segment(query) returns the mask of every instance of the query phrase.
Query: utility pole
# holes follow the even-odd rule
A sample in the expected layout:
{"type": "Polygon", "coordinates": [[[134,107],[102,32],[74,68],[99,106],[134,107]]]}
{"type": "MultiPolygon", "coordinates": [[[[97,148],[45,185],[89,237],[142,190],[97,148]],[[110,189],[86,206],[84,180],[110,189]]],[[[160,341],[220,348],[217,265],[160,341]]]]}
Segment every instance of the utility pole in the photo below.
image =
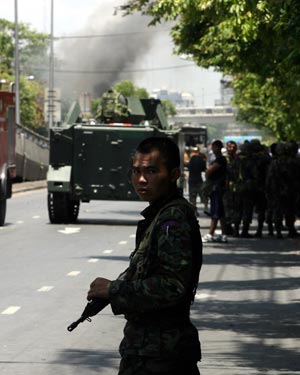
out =
{"type": "Polygon", "coordinates": [[[49,102],[48,103],[49,125],[49,130],[53,127],[54,107],[54,61],[53,32],[54,26],[53,28],[54,20],[53,22],[54,16],[54,3],[53,5],[54,0],[51,0],[51,15],[50,46],[50,50],[49,71],[49,91],[48,98],[49,102]]]}
{"type": "Polygon", "coordinates": [[[15,0],[15,96],[16,116],[16,123],[20,125],[20,91],[19,82],[20,80],[19,75],[20,71],[19,64],[19,40],[18,35],[19,37],[18,30],[18,2],[19,1],[15,0]]]}

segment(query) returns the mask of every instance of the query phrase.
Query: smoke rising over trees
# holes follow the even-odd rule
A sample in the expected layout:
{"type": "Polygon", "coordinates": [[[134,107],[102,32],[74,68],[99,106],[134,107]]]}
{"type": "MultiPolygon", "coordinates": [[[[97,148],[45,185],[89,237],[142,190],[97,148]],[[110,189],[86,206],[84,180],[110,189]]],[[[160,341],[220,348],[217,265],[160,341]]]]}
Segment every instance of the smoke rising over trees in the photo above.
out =
{"type": "Polygon", "coordinates": [[[114,84],[119,81],[127,79],[133,80],[135,68],[135,65],[144,54],[147,53],[152,43],[159,34],[161,28],[148,30],[147,26],[149,19],[136,14],[128,17],[124,17],[120,14],[114,15],[112,6],[102,6],[89,18],[87,24],[74,36],[63,37],[56,42],[55,52],[57,60],[57,65],[55,69],[55,85],[62,88],[65,93],[73,97],[77,97],[81,92],[90,92],[93,97],[97,97],[114,84]]]}

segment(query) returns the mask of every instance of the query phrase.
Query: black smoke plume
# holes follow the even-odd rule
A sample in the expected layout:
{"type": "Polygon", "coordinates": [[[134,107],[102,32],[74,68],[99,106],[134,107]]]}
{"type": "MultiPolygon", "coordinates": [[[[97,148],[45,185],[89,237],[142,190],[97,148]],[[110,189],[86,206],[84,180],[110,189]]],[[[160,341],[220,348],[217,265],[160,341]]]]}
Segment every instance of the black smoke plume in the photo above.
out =
{"type": "Polygon", "coordinates": [[[63,37],[56,42],[55,53],[56,58],[55,77],[55,87],[60,87],[63,95],[67,95],[74,98],[78,97],[82,92],[90,92],[93,98],[99,97],[102,93],[115,83],[125,79],[133,80],[138,63],[149,50],[153,41],[158,37],[161,27],[147,27],[150,18],[136,14],[125,17],[117,11],[116,15],[112,4],[104,4],[97,8],[89,18],[87,24],[75,34],[63,37]]]}

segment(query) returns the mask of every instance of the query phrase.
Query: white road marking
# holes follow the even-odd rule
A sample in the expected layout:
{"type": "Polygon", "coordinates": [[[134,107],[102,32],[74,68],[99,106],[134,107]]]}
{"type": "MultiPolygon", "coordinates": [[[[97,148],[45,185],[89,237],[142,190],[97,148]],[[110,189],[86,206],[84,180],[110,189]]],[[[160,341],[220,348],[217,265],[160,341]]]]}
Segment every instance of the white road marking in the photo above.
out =
{"type": "Polygon", "coordinates": [[[113,250],[107,249],[108,250],[105,250],[104,249],[103,254],[109,254],[113,252],[113,250]]]}
{"type": "Polygon", "coordinates": [[[41,217],[38,215],[36,215],[31,218],[33,219],[39,219],[41,217]]]}
{"type": "Polygon", "coordinates": [[[132,234],[128,237],[131,238],[135,238],[137,236],[134,234],[132,234]]]}
{"type": "Polygon", "coordinates": [[[47,292],[53,289],[55,287],[51,286],[44,286],[42,287],[36,291],[40,292],[47,292]]]}
{"type": "Polygon", "coordinates": [[[17,312],[21,307],[19,306],[11,306],[9,307],[2,312],[1,314],[6,315],[11,315],[17,312]]]}
{"type": "Polygon", "coordinates": [[[88,262],[93,263],[95,263],[99,261],[100,260],[96,258],[92,258],[88,260],[88,262]]]}
{"type": "Polygon", "coordinates": [[[205,299],[213,297],[217,297],[216,296],[215,294],[199,293],[196,293],[195,298],[196,299],[205,299]]]}
{"type": "Polygon", "coordinates": [[[72,271],[68,273],[67,276],[77,276],[82,272],[80,271],[72,271]]]}
{"type": "Polygon", "coordinates": [[[127,243],[127,241],[121,241],[117,244],[122,245],[126,245],[127,243]]]}
{"type": "Polygon", "coordinates": [[[58,232],[65,234],[74,234],[80,232],[81,228],[79,227],[65,227],[65,229],[63,230],[58,230],[58,232]]]}
{"type": "Polygon", "coordinates": [[[20,220],[16,222],[18,223],[16,224],[23,224],[25,222],[21,220],[20,220]]]}

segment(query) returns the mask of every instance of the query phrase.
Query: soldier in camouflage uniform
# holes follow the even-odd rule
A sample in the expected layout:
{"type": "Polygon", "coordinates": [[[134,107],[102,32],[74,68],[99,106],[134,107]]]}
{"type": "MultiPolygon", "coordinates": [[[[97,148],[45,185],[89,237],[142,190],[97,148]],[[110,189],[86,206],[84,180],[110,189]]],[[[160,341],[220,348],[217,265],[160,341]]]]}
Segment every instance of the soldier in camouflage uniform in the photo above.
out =
{"type": "Polygon", "coordinates": [[[190,321],[190,306],[196,290],[202,261],[202,245],[198,223],[194,213],[194,208],[181,196],[177,193],[176,182],[180,175],[180,160],[178,147],[168,138],[153,137],[145,140],[138,146],[133,163],[132,182],[141,199],[151,203],[142,213],[145,219],[138,223],[136,238],[136,250],[131,254],[129,267],[114,281],[98,278],[92,283],[87,299],[100,298],[109,299],[113,313],[117,315],[124,314],[127,321],[124,331],[124,337],[120,345],[120,353],[122,358],[118,375],[166,375],[199,374],[197,363],[201,357],[200,345],[197,330],[190,321]]]}
{"type": "Polygon", "coordinates": [[[240,193],[238,189],[238,185],[240,182],[240,174],[241,166],[240,159],[237,152],[237,146],[236,142],[232,141],[228,141],[226,144],[226,158],[227,162],[226,179],[226,185],[224,194],[223,199],[225,212],[226,230],[226,234],[231,235],[235,237],[239,237],[239,227],[241,219],[241,200],[240,193]]]}
{"type": "Polygon", "coordinates": [[[199,215],[197,209],[197,197],[199,196],[202,204],[204,202],[204,210],[207,210],[208,204],[208,199],[204,195],[202,191],[203,180],[202,177],[202,172],[205,172],[206,168],[206,161],[200,153],[198,147],[192,148],[189,162],[187,166],[189,173],[188,179],[189,191],[189,199],[190,203],[194,206],[196,215],[197,216],[199,215]]]}
{"type": "Polygon", "coordinates": [[[275,155],[272,160],[268,171],[266,183],[266,191],[268,203],[268,209],[272,216],[272,220],[275,225],[275,227],[277,238],[282,238],[282,232],[283,220],[285,217],[285,223],[290,237],[296,237],[298,234],[295,228],[295,215],[298,183],[297,178],[299,174],[297,160],[290,145],[286,143],[277,143],[275,155]]]}
{"type": "Polygon", "coordinates": [[[255,189],[253,193],[254,197],[254,203],[255,211],[257,215],[257,223],[258,221],[257,229],[255,233],[255,237],[262,238],[263,225],[266,218],[267,204],[266,191],[265,193],[266,179],[268,170],[271,160],[270,156],[267,149],[261,144],[259,140],[251,140],[252,152],[253,164],[255,167],[255,181],[256,179],[255,189]]]}
{"type": "Polygon", "coordinates": [[[252,146],[249,141],[241,145],[241,150],[239,155],[241,164],[240,181],[238,191],[239,189],[241,200],[241,206],[242,230],[240,234],[241,237],[248,238],[252,236],[249,233],[249,228],[253,218],[254,205],[255,201],[255,196],[257,188],[256,171],[256,167],[252,152],[252,146]]]}
{"type": "Polygon", "coordinates": [[[126,99],[118,92],[113,89],[110,89],[102,95],[101,102],[97,109],[96,118],[98,121],[107,123],[111,122],[124,122],[128,117],[130,113],[128,106],[126,104],[126,99]]]}

